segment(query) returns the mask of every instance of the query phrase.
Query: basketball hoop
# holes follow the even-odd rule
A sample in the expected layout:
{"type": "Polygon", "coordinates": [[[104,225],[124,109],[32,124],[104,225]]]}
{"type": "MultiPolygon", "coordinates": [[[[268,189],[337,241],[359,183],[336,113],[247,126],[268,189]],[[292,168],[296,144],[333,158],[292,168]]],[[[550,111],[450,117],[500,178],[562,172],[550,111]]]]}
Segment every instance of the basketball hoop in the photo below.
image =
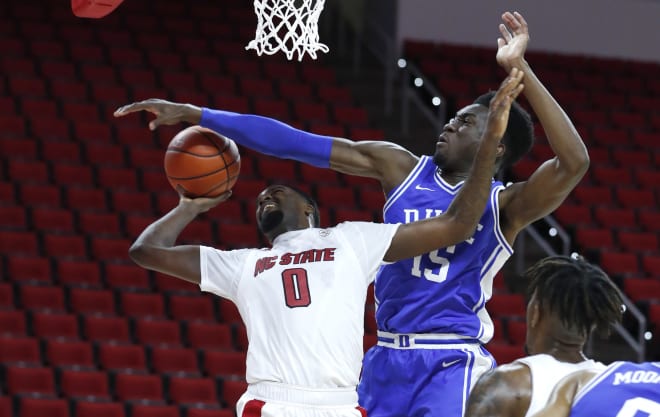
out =
{"type": "Polygon", "coordinates": [[[289,60],[293,59],[295,52],[298,56],[298,61],[302,61],[304,54],[308,53],[313,59],[317,58],[316,51],[326,53],[330,50],[326,45],[319,42],[318,25],[318,20],[324,6],[325,0],[254,0],[255,13],[258,19],[255,39],[249,42],[245,49],[254,49],[258,55],[264,54],[272,55],[280,51],[284,52],[289,60]]]}

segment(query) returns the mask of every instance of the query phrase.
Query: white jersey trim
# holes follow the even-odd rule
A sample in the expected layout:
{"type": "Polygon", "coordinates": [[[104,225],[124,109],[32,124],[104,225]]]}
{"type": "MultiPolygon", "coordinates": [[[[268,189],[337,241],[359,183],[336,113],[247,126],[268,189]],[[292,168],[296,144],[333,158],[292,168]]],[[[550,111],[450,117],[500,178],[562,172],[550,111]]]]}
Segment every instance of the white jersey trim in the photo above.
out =
{"type": "Polygon", "coordinates": [[[509,252],[510,256],[514,251],[506,239],[501,229],[500,222],[499,197],[499,193],[505,189],[505,187],[501,185],[495,188],[495,192],[491,194],[491,204],[493,208],[494,222],[494,231],[499,243],[509,252]]]}
{"type": "Polygon", "coordinates": [[[413,169],[408,175],[406,179],[397,187],[392,190],[389,197],[387,197],[383,210],[383,215],[388,210],[391,205],[395,203],[398,199],[408,188],[411,184],[419,175],[430,159],[426,156],[422,156],[417,164],[413,169]]]}
{"type": "Polygon", "coordinates": [[[609,376],[620,367],[626,363],[624,362],[615,362],[607,369],[599,375],[594,378],[590,381],[581,389],[576,394],[574,398],[573,405],[574,406],[590,391],[603,380],[609,376]]]}

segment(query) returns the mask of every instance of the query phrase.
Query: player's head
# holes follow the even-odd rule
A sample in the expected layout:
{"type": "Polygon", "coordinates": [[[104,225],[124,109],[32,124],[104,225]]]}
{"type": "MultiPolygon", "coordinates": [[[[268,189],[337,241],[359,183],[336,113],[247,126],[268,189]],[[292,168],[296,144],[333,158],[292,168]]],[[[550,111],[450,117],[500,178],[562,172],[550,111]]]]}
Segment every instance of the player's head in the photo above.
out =
{"type": "Polygon", "coordinates": [[[552,345],[561,344],[567,346],[574,346],[581,351],[586,340],[593,331],[607,333],[613,325],[621,320],[623,303],[618,289],[601,268],[586,261],[581,257],[553,256],[541,260],[527,270],[523,276],[529,281],[527,315],[527,333],[526,348],[529,354],[543,353],[552,345]]]}
{"type": "Polygon", "coordinates": [[[271,241],[277,236],[282,233],[293,230],[297,230],[309,227],[318,227],[320,223],[320,219],[318,207],[315,201],[306,193],[294,187],[276,184],[269,186],[259,194],[257,198],[256,213],[257,224],[261,232],[271,241]]]}
{"type": "MultiPolygon", "coordinates": [[[[459,110],[456,115],[445,127],[443,133],[437,143],[434,158],[435,163],[443,170],[465,172],[469,170],[486,126],[489,104],[496,92],[492,91],[478,97],[473,103],[459,110]]],[[[507,128],[501,142],[501,154],[498,158],[497,169],[507,168],[512,165],[530,150],[534,140],[533,124],[530,115],[516,102],[512,103],[507,128]]]]}

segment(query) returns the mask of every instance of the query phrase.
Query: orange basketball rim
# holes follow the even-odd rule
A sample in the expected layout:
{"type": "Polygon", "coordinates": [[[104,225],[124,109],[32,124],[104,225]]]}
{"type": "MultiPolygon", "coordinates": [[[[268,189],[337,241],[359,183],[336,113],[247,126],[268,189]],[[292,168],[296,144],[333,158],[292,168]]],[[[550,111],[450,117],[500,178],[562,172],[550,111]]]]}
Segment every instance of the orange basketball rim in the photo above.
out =
{"type": "Polygon", "coordinates": [[[71,5],[73,13],[78,17],[89,18],[101,18],[109,14],[117,8],[124,0],[71,0],[71,5]]]}

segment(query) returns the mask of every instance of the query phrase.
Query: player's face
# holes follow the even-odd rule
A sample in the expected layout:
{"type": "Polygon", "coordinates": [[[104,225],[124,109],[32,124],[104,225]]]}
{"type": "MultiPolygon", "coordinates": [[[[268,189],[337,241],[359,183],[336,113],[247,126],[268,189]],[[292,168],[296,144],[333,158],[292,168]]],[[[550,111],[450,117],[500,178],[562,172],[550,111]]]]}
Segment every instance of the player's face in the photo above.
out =
{"type": "Polygon", "coordinates": [[[439,137],[436,146],[434,157],[434,162],[441,168],[452,171],[465,171],[469,170],[481,139],[486,123],[488,111],[487,107],[477,104],[472,104],[458,111],[455,117],[450,120],[444,127],[442,134],[439,137]]]}
{"type": "Polygon", "coordinates": [[[277,229],[289,230],[299,223],[300,216],[304,216],[305,201],[300,195],[290,188],[282,185],[272,185],[261,192],[257,199],[256,219],[260,230],[264,234],[269,235],[277,229]]]}

